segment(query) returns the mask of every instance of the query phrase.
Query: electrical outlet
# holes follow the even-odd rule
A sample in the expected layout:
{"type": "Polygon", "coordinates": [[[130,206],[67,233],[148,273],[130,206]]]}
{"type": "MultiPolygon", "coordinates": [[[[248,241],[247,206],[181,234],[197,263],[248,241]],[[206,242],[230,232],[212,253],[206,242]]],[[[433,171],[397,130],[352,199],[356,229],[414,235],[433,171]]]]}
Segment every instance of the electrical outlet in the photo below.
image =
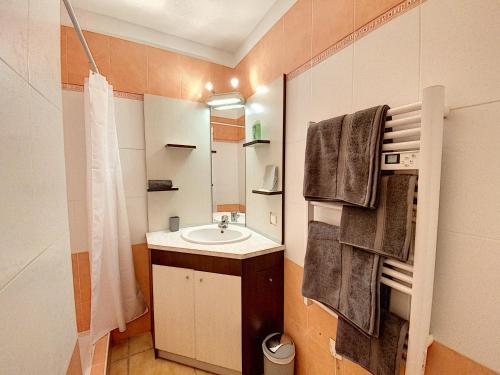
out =
{"type": "Polygon", "coordinates": [[[337,353],[335,348],[336,342],[334,339],[330,338],[329,339],[329,348],[331,356],[339,360],[342,360],[342,357],[339,355],[337,353]]]}
{"type": "Polygon", "coordinates": [[[278,221],[277,215],[272,212],[270,212],[270,224],[275,225],[276,225],[277,227],[278,221]]]}

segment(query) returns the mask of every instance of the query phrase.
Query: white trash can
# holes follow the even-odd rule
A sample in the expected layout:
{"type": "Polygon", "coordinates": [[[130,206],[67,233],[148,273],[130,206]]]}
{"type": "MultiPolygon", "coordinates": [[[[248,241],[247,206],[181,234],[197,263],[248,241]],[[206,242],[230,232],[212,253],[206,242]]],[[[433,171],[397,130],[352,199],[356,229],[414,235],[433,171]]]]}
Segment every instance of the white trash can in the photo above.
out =
{"type": "Polygon", "coordinates": [[[295,346],[292,340],[288,335],[281,333],[273,333],[266,337],[262,344],[262,347],[264,355],[264,375],[294,375],[294,368],[295,346]]]}

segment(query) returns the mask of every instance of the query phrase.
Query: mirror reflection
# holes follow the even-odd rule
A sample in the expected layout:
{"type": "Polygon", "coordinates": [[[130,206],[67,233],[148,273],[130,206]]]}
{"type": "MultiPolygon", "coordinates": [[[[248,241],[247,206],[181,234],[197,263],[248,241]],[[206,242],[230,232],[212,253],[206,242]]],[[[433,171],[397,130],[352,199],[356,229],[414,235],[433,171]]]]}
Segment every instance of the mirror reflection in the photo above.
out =
{"type": "Polygon", "coordinates": [[[245,138],[245,107],[226,109],[211,108],[210,117],[211,134],[212,200],[212,218],[214,223],[220,223],[226,216],[230,224],[245,225],[246,221],[245,184],[245,150],[243,146],[245,138]]]}

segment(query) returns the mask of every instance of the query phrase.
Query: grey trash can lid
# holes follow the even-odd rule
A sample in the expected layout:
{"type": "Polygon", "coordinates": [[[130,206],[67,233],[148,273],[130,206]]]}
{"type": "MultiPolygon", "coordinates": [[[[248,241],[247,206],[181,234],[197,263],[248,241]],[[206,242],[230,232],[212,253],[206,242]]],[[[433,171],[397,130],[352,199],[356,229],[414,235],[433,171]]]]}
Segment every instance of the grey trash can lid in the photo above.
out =
{"type": "Polygon", "coordinates": [[[287,364],[294,358],[295,354],[295,347],[292,339],[287,335],[283,333],[274,333],[267,336],[263,342],[262,346],[264,353],[269,360],[275,363],[283,364],[287,364]]]}

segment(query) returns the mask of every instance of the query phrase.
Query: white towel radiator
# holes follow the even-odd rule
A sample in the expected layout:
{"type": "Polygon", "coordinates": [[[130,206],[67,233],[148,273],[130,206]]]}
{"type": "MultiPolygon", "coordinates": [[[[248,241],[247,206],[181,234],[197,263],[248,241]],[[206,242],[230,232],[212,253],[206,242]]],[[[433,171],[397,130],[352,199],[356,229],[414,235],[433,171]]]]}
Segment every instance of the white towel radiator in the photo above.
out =
{"type": "MultiPolygon", "coordinates": [[[[416,203],[414,207],[416,216],[415,235],[412,252],[413,256],[407,264],[390,258],[384,261],[380,282],[410,297],[409,314],[409,330],[406,357],[406,375],[419,375],[424,373],[427,349],[433,340],[430,331],[430,323],[432,304],[437,236],[442,150],[443,122],[448,113],[444,103],[445,91],[444,86],[431,86],[423,90],[422,102],[402,106],[390,109],[386,115],[392,118],[387,120],[384,127],[392,129],[384,134],[384,140],[390,140],[392,143],[384,143],[382,150],[382,170],[400,171],[402,170],[418,172],[418,192],[415,192],[416,203]]],[[[308,205],[308,221],[315,219],[315,208],[333,210],[338,224],[342,208],[342,204],[310,201],[308,205]]],[[[336,317],[336,313],[318,302],[304,297],[304,303],[308,305],[315,303],[336,317]]],[[[325,218],[325,210],[320,220],[325,218]]]]}

